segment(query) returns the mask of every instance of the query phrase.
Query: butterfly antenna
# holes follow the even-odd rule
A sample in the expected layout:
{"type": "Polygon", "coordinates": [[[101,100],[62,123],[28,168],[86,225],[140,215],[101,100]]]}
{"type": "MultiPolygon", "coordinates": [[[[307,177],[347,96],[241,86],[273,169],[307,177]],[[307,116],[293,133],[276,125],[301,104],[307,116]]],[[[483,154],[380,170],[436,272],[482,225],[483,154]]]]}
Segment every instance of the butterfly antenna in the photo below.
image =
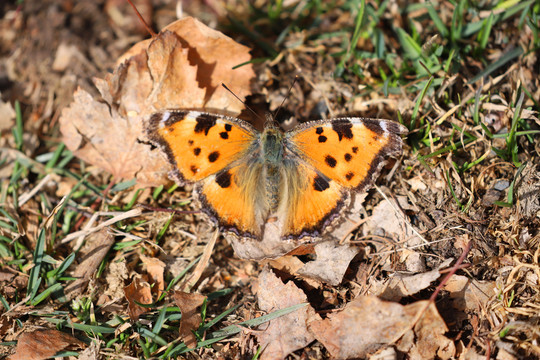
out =
{"type": "Polygon", "coordinates": [[[136,7],[131,0],[126,0],[132,7],[134,10],[137,16],[143,25],[152,37],[153,38],[155,38],[157,35],[153,30],[147,23],[142,16],[136,7]]]}
{"type": "Polygon", "coordinates": [[[261,120],[265,120],[258,114],[241,99],[231,90],[223,83],[221,85],[238,100],[252,113],[258,118],[261,120]]]}
{"type": "Polygon", "coordinates": [[[292,89],[296,83],[299,77],[300,76],[296,75],[293,81],[293,82],[289,88],[286,95],[277,109],[273,116],[274,119],[277,119],[277,116],[282,108],[285,102],[289,97],[292,91],[292,89]]]}

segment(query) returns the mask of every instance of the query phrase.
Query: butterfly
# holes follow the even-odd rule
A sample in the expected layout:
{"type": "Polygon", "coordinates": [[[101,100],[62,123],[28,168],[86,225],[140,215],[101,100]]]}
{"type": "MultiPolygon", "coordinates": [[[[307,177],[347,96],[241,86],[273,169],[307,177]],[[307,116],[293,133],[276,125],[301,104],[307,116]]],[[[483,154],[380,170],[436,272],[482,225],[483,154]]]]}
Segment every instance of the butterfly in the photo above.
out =
{"type": "Polygon", "coordinates": [[[348,117],[306,122],[284,133],[273,121],[267,121],[264,130],[260,132],[247,122],[236,118],[195,111],[181,110],[166,110],[152,114],[147,124],[146,133],[150,141],[162,150],[172,167],[171,177],[181,185],[194,183],[194,193],[204,213],[218,224],[223,233],[236,238],[262,240],[270,232],[283,240],[312,241],[320,238],[336,224],[349,205],[353,194],[367,191],[376,179],[387,157],[398,157],[402,151],[402,141],[400,134],[406,133],[406,127],[388,120],[348,117]]]}

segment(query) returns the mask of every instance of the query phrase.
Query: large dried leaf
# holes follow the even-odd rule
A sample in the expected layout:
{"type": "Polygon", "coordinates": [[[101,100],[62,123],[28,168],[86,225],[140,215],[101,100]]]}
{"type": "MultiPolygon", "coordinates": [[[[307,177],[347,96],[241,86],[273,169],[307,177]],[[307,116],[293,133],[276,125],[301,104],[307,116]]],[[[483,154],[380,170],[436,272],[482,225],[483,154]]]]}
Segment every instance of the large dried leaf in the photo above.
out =
{"type": "MultiPolygon", "coordinates": [[[[263,331],[256,333],[258,339],[263,350],[261,355],[261,359],[282,359],[294,351],[304,347],[314,340],[314,336],[308,331],[308,325],[313,321],[321,319],[309,305],[301,309],[271,321],[263,331]]],[[[259,277],[257,296],[258,302],[260,309],[270,313],[291,306],[307,302],[307,296],[291,281],[285,284],[267,267],[265,267],[259,277]]]]}
{"type": "Polygon", "coordinates": [[[357,358],[363,358],[397,341],[398,349],[411,354],[411,358],[426,359],[438,357],[447,358],[449,353],[453,354],[453,343],[443,335],[447,330],[445,324],[432,304],[422,301],[404,306],[397,303],[387,302],[372,296],[360,296],[346,306],[344,310],[336,314],[329,315],[327,319],[313,322],[310,327],[318,340],[323,344],[333,357],[342,359],[357,358]]]}
{"type": "Polygon", "coordinates": [[[86,346],[83,342],[65,333],[51,329],[47,329],[43,330],[38,330],[30,332],[26,332],[19,336],[15,353],[7,359],[12,360],[40,360],[49,359],[57,353],[61,351],[73,348],[77,348],[86,346]]]}
{"type": "Polygon", "coordinates": [[[250,61],[249,49],[192,18],[188,17],[169,25],[153,39],[138,43],[121,58],[115,71],[104,79],[94,79],[102,98],[98,100],[82,89],[76,90],[73,103],[63,111],[60,121],[60,127],[66,146],[82,159],[109,172],[117,179],[136,178],[140,186],[153,186],[168,183],[169,166],[158,151],[153,151],[146,141],[143,131],[144,122],[152,112],[166,108],[194,108],[223,111],[231,115],[237,115],[244,105],[219,85],[225,82],[241,99],[249,94],[251,80],[254,75],[251,64],[232,70],[233,66],[250,61]]]}

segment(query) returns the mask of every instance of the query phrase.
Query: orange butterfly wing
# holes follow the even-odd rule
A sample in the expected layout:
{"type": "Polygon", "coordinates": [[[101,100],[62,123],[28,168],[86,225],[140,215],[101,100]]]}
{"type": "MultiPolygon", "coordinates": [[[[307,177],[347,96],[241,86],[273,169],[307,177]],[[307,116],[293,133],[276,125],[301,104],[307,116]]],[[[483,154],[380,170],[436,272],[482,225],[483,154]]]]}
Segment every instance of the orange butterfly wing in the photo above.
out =
{"type": "Polygon", "coordinates": [[[329,121],[319,121],[306,123],[301,125],[287,134],[293,152],[329,178],[343,186],[361,192],[368,189],[375,180],[386,158],[390,156],[398,156],[402,150],[402,141],[399,135],[406,132],[406,128],[398,123],[386,120],[355,118],[340,118],[329,121]]]}
{"type": "Polygon", "coordinates": [[[364,192],[372,185],[379,173],[387,157],[401,155],[402,141],[399,135],[406,132],[406,128],[394,122],[384,120],[353,118],[341,118],[327,121],[323,120],[302,124],[286,134],[287,138],[286,145],[292,158],[297,157],[304,166],[299,167],[299,176],[308,179],[305,185],[294,185],[293,188],[299,188],[289,200],[290,204],[287,211],[287,226],[284,237],[318,237],[340,217],[341,213],[349,205],[351,192],[364,192]]]}
{"type": "Polygon", "coordinates": [[[285,171],[287,178],[287,190],[286,209],[283,215],[285,225],[282,231],[282,237],[285,239],[296,238],[317,238],[321,236],[326,228],[330,226],[343,210],[349,203],[349,195],[339,183],[328,178],[309,165],[299,161],[295,167],[285,171]]]}
{"type": "Polygon", "coordinates": [[[222,230],[239,234],[244,237],[260,237],[260,224],[264,222],[261,210],[255,197],[260,196],[259,185],[263,180],[261,167],[247,164],[248,155],[259,152],[259,134],[248,124],[238,119],[193,111],[171,110],[153,114],[149,121],[147,131],[148,138],[165,153],[172,166],[174,178],[180,183],[196,183],[195,190],[203,212],[219,224],[222,230]]]}
{"type": "Polygon", "coordinates": [[[211,209],[210,217],[220,223],[222,230],[226,233],[232,233],[243,238],[260,238],[262,234],[262,229],[268,215],[264,199],[266,195],[262,190],[264,181],[263,176],[262,163],[255,164],[241,161],[236,165],[228,168],[210,176],[197,185],[196,192],[202,204],[203,209],[211,209]]]}
{"type": "Polygon", "coordinates": [[[161,148],[173,166],[175,179],[181,183],[187,182],[191,183],[199,181],[223,169],[246,154],[257,139],[258,133],[248,124],[235,118],[223,117],[206,113],[191,111],[171,110],[152,114],[147,127],[147,135],[152,142],[161,148]]]}

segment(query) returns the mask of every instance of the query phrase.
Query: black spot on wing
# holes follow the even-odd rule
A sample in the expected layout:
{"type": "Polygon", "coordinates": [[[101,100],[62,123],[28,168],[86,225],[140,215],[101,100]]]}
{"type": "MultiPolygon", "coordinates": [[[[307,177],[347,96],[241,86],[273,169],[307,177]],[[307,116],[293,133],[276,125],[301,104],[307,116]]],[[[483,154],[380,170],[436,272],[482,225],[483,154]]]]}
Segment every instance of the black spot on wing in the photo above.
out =
{"type": "Polygon", "coordinates": [[[190,169],[194,176],[199,170],[195,165],[192,165],[191,164],[190,169]]]}
{"type": "Polygon", "coordinates": [[[229,135],[228,137],[228,132],[222,132],[219,134],[222,139],[228,139],[229,135]]]}
{"type": "Polygon", "coordinates": [[[326,163],[329,167],[334,168],[337,164],[337,160],[333,157],[330,155],[326,155],[325,160],[326,163]]]}
{"type": "Polygon", "coordinates": [[[318,175],[316,175],[313,181],[313,187],[315,191],[319,191],[320,192],[324,191],[329,188],[330,184],[329,185],[329,181],[325,180],[325,179],[318,175]]]}
{"type": "Polygon", "coordinates": [[[225,124],[225,129],[228,133],[229,132],[232,130],[232,125],[230,124],[225,124]]]}
{"type": "Polygon", "coordinates": [[[348,120],[344,119],[340,119],[332,122],[332,128],[337,134],[341,142],[343,138],[348,139],[352,139],[353,137],[352,128],[353,124],[348,120]]]}
{"type": "Polygon", "coordinates": [[[193,149],[193,152],[195,156],[199,156],[201,152],[201,149],[198,147],[197,147],[193,149]]]}
{"type": "Polygon", "coordinates": [[[189,141],[188,139],[188,145],[191,146],[194,144],[194,141],[190,139],[189,141]]]}
{"type": "Polygon", "coordinates": [[[320,135],[318,138],[318,142],[321,143],[323,143],[327,141],[327,137],[323,135],[320,135]]]}
{"type": "Polygon", "coordinates": [[[194,129],[195,133],[200,133],[204,132],[205,135],[208,135],[209,130],[216,125],[216,116],[209,114],[200,114],[196,119],[197,124],[196,125],[194,129]]]}
{"type": "Polygon", "coordinates": [[[358,147],[354,146],[353,148],[352,146],[352,152],[355,154],[359,153],[358,152],[358,147]]]}
{"type": "Polygon", "coordinates": [[[231,173],[227,170],[225,171],[219,172],[216,176],[215,180],[218,185],[222,188],[228,188],[231,184],[231,173]]]}
{"type": "Polygon", "coordinates": [[[345,176],[348,181],[351,181],[352,179],[355,175],[353,172],[348,172],[345,176]]]}
{"type": "Polygon", "coordinates": [[[349,153],[347,153],[344,155],[344,159],[348,162],[350,162],[352,158],[352,155],[349,153]]]}
{"type": "Polygon", "coordinates": [[[217,151],[214,151],[208,155],[208,158],[209,162],[213,163],[213,162],[217,161],[220,155],[221,154],[217,151]]]}
{"type": "Polygon", "coordinates": [[[381,136],[383,135],[385,131],[384,130],[381,126],[379,121],[371,119],[364,119],[363,122],[365,127],[372,131],[374,133],[379,136],[381,136]]]}
{"type": "Polygon", "coordinates": [[[324,130],[323,129],[322,127],[317,127],[316,130],[316,134],[320,135],[321,134],[322,134],[324,130]]]}

